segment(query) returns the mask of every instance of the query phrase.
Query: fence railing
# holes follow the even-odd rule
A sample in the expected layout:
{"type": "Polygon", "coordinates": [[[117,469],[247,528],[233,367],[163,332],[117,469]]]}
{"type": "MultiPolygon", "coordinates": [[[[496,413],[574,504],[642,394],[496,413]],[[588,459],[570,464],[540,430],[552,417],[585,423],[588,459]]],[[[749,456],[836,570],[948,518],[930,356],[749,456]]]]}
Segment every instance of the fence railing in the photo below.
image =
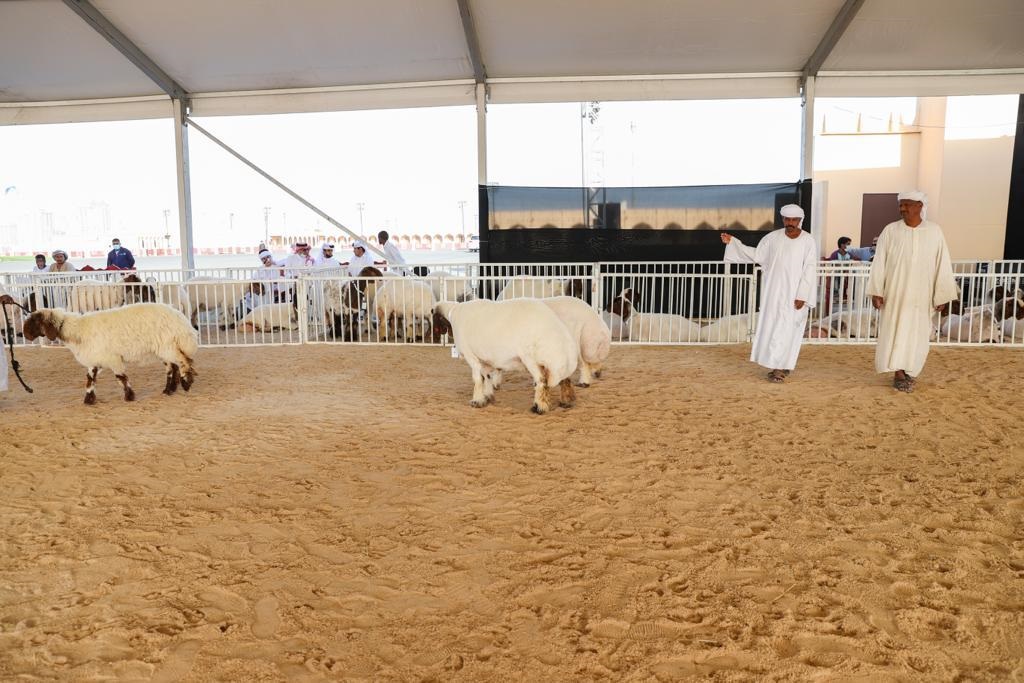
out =
{"type": "MultiPolygon", "coordinates": [[[[584,299],[602,314],[617,344],[672,345],[746,343],[755,332],[760,301],[760,269],[714,262],[605,262],[597,263],[519,264],[454,263],[404,267],[405,276],[384,272],[382,277],[349,277],[342,268],[282,271],[280,267],[142,271],[135,273],[104,271],[64,273],[0,273],[0,285],[31,309],[53,306],[84,313],[147,300],[164,303],[182,312],[199,331],[202,346],[326,343],[339,344],[443,344],[451,341],[435,334],[430,313],[437,301],[569,295],[584,299]]],[[[934,313],[932,341],[940,345],[1024,345],[1024,261],[958,261],[954,268],[960,296],[944,315],[934,313]]],[[[877,338],[879,318],[867,293],[870,264],[822,262],[817,269],[818,293],[804,333],[808,344],[871,344],[877,338]]],[[[17,335],[24,316],[18,308],[7,307],[17,335]]]]}

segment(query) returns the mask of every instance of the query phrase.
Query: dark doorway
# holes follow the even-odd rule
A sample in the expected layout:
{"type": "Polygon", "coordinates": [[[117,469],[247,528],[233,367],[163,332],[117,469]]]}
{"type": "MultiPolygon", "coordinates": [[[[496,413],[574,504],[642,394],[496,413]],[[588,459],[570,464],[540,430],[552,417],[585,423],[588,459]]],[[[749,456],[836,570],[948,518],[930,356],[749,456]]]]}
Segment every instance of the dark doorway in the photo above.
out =
{"type": "Polygon", "coordinates": [[[859,246],[865,247],[871,245],[873,239],[879,235],[885,226],[892,222],[900,219],[897,197],[898,193],[864,193],[862,202],[861,241],[859,246]]]}

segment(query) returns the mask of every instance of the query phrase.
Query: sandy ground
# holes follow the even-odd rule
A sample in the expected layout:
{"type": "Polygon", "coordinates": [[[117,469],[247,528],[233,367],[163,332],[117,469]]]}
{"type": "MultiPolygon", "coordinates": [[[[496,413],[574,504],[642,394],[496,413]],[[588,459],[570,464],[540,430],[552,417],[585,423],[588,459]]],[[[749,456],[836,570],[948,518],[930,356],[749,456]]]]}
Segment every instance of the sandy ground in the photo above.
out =
{"type": "Polygon", "coordinates": [[[194,392],[164,398],[162,368],[154,363],[130,372],[139,401],[124,404],[114,378],[101,375],[97,406],[82,406],[83,372],[64,349],[25,349],[19,353],[35,396],[14,387],[0,398],[0,680],[299,681],[303,680],[666,681],[708,676],[716,680],[1024,680],[1024,411],[1021,400],[1024,352],[1002,349],[935,349],[915,394],[898,394],[870,370],[872,347],[808,347],[788,384],[771,386],[747,360],[748,346],[679,349],[615,348],[605,378],[581,393],[576,407],[539,417],[528,413],[532,394],[524,376],[510,376],[494,407],[471,409],[468,368],[443,349],[320,347],[200,351],[194,392]]]}

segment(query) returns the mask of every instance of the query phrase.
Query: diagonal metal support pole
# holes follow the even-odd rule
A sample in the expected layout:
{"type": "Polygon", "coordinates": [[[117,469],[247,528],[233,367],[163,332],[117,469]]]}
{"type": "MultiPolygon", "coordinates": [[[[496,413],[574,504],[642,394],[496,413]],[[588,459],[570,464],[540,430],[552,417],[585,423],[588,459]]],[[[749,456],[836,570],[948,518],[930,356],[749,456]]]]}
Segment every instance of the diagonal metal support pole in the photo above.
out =
{"type": "MultiPolygon", "coordinates": [[[[282,183],[251,161],[199,125],[192,118],[186,118],[187,123],[230,154],[297,201],[337,228],[355,239],[362,239],[362,238],[319,208],[282,183]]],[[[385,258],[383,251],[373,246],[368,244],[369,250],[385,258]]]]}
{"type": "Polygon", "coordinates": [[[469,6],[469,0],[457,0],[458,4],[461,21],[463,27],[468,50],[474,73],[474,78],[477,83],[485,83],[487,78],[475,25],[469,6]]]}
{"type": "Polygon", "coordinates": [[[846,0],[814,51],[805,64],[802,70],[802,78],[816,77],[822,66],[855,17],[865,0],[846,0]]]}
{"type": "Polygon", "coordinates": [[[64,4],[78,15],[113,46],[172,98],[179,99],[187,99],[188,92],[152,60],[117,28],[94,6],[87,0],[63,0],[64,4]]]}

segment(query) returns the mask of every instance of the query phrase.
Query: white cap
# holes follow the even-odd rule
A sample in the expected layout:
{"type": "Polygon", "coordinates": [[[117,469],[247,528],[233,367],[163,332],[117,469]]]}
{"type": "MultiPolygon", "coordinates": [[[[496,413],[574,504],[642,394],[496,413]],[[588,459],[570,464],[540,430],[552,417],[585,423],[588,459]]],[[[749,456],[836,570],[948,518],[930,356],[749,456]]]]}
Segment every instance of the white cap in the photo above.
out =
{"type": "Polygon", "coordinates": [[[367,251],[367,246],[365,242],[362,240],[355,240],[353,243],[353,249],[356,248],[362,248],[367,251]]]}
{"type": "Polygon", "coordinates": [[[918,190],[909,191],[898,193],[898,201],[912,201],[916,202],[927,203],[927,196],[925,193],[918,190]]]}
{"type": "Polygon", "coordinates": [[[259,258],[262,259],[268,257],[272,257],[272,253],[268,250],[264,249],[265,250],[261,250],[258,254],[259,258]]]}
{"type": "Polygon", "coordinates": [[[804,210],[799,205],[793,204],[788,204],[780,208],[780,213],[783,217],[804,219],[805,215],[804,210]]]}

